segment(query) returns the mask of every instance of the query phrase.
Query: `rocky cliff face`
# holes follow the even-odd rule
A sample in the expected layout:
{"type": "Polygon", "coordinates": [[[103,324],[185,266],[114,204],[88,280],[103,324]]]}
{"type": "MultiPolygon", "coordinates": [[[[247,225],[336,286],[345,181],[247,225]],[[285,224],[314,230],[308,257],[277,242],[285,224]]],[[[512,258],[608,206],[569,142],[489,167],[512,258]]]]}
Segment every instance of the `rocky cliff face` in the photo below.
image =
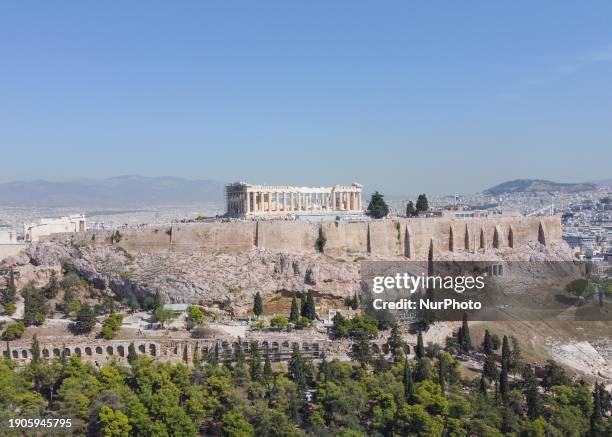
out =
{"type": "MultiPolygon", "coordinates": [[[[236,254],[223,254],[201,251],[156,253],[129,251],[117,246],[101,245],[74,247],[59,243],[45,242],[32,245],[21,255],[9,258],[3,262],[19,272],[19,287],[33,279],[40,285],[45,285],[52,270],[60,271],[62,265],[70,265],[99,290],[111,291],[120,298],[136,297],[142,301],[147,296],[159,293],[168,303],[194,303],[216,310],[223,309],[232,311],[238,315],[246,313],[251,308],[254,294],[259,291],[265,299],[277,293],[289,294],[311,290],[319,297],[344,298],[359,292],[360,282],[358,258],[333,258],[320,254],[291,254],[255,248],[247,252],[236,254]]],[[[563,244],[545,247],[537,243],[531,243],[522,249],[510,251],[494,250],[481,255],[459,252],[441,254],[439,260],[521,260],[525,261],[548,260],[571,260],[571,255],[563,244]]],[[[371,257],[369,259],[388,259],[379,257],[371,257]]]]}

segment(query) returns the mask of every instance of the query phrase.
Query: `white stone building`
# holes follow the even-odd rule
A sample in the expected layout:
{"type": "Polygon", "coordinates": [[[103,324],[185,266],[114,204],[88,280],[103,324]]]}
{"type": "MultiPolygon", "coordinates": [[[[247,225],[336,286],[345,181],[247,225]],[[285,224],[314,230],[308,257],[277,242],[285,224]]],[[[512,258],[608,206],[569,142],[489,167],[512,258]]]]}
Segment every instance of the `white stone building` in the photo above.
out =
{"type": "Polygon", "coordinates": [[[357,213],[363,211],[362,198],[362,185],[355,183],[347,186],[337,185],[330,187],[300,187],[288,186],[254,185],[243,182],[237,182],[226,185],[225,190],[226,195],[227,215],[234,217],[282,215],[310,214],[315,213],[357,213]]]}
{"type": "Polygon", "coordinates": [[[49,236],[57,233],[84,232],[87,228],[85,214],[79,214],[66,217],[56,218],[43,218],[34,223],[24,224],[24,240],[28,242],[36,242],[42,237],[49,236]]]}

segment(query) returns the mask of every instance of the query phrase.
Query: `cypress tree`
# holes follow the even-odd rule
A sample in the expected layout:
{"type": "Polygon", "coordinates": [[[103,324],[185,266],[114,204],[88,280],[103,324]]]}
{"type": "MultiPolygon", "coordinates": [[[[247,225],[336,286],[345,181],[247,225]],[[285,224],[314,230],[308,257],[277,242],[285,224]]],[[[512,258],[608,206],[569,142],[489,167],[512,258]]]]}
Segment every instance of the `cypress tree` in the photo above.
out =
{"type": "Polygon", "coordinates": [[[483,373],[488,379],[492,381],[497,379],[498,374],[496,364],[493,355],[487,355],[483,367],[483,373]]]}
{"type": "Polygon", "coordinates": [[[305,317],[306,309],[306,297],[305,293],[302,292],[300,296],[300,316],[305,317]]]}
{"type": "Polygon", "coordinates": [[[127,362],[131,365],[135,362],[137,358],[137,354],[134,343],[132,341],[128,347],[127,362]]]}
{"type": "Polygon", "coordinates": [[[504,364],[507,368],[509,366],[511,354],[508,337],[504,335],[502,345],[502,367],[504,364]]]}
{"type": "Polygon", "coordinates": [[[324,381],[328,381],[331,375],[331,371],[329,363],[327,360],[325,352],[323,351],[320,356],[319,373],[319,375],[323,375],[324,381]]]}
{"type": "Polygon", "coordinates": [[[262,376],[261,369],[261,365],[259,347],[257,342],[254,341],[250,343],[249,351],[250,357],[250,370],[251,380],[256,381],[260,380],[262,376]]]}
{"type": "Polygon", "coordinates": [[[603,436],[603,427],[601,423],[603,418],[601,401],[599,384],[600,383],[596,382],[593,392],[593,408],[592,413],[590,417],[590,435],[594,437],[603,436]]]}
{"type": "Polygon", "coordinates": [[[403,354],[403,349],[404,343],[401,337],[398,324],[394,323],[392,326],[390,334],[387,343],[389,349],[392,355],[395,362],[402,358],[403,354]]]}
{"type": "Polygon", "coordinates": [[[538,386],[533,371],[529,365],[526,365],[523,372],[524,393],[526,400],[528,412],[527,410],[528,417],[532,420],[535,420],[540,416],[542,408],[542,402],[538,390],[538,386]]]}
{"type": "Polygon", "coordinates": [[[296,297],[295,292],[292,297],[291,308],[289,317],[289,321],[294,323],[298,321],[300,314],[296,297]]]}
{"type": "Polygon", "coordinates": [[[445,390],[445,373],[446,375],[445,363],[440,354],[440,356],[438,360],[438,382],[442,390],[443,394],[445,390]]]}
{"type": "Polygon", "coordinates": [[[265,355],[263,371],[263,375],[264,381],[269,382],[272,378],[272,372],[271,363],[269,355],[269,353],[266,353],[265,355]]]}
{"type": "Polygon", "coordinates": [[[490,334],[488,328],[486,331],[485,329],[484,339],[482,345],[483,347],[483,351],[485,355],[491,355],[493,351],[492,346],[492,342],[490,334]]]}
{"type": "Polygon", "coordinates": [[[300,390],[303,390],[306,386],[307,378],[304,359],[297,345],[293,345],[292,352],[288,366],[288,374],[291,379],[295,382],[300,390]]]}
{"type": "Polygon", "coordinates": [[[507,363],[506,361],[502,361],[502,368],[500,373],[499,384],[499,390],[503,401],[505,402],[507,399],[508,394],[509,390],[508,379],[508,374],[507,363]]]}
{"type": "Polygon", "coordinates": [[[253,311],[254,314],[258,317],[262,314],[263,310],[262,301],[261,296],[259,292],[257,292],[254,298],[253,311]]]}
{"type": "Polygon", "coordinates": [[[484,371],[481,375],[480,381],[479,384],[479,390],[482,395],[486,398],[487,396],[487,390],[488,386],[484,373],[484,371]]]}
{"type": "Polygon", "coordinates": [[[32,358],[31,363],[35,364],[39,362],[41,357],[41,352],[40,345],[37,338],[37,334],[34,334],[32,341],[31,350],[32,354],[32,358]]]}
{"type": "Polygon", "coordinates": [[[403,376],[404,392],[404,397],[406,402],[410,404],[414,403],[415,398],[414,387],[414,382],[411,370],[407,359],[406,358],[405,363],[403,376]]]}
{"type": "Polygon", "coordinates": [[[424,357],[425,355],[424,346],[423,342],[422,331],[418,331],[417,343],[415,353],[417,358],[420,359],[424,357]]]}
{"type": "Polygon", "coordinates": [[[410,200],[407,204],[406,211],[406,216],[409,217],[413,217],[417,215],[418,214],[415,207],[413,202],[411,201],[410,200]]]}
{"type": "Polygon", "coordinates": [[[463,320],[461,329],[462,337],[461,347],[463,352],[466,353],[470,351],[472,347],[470,335],[469,330],[467,312],[463,312],[463,320]]]}
{"type": "Polygon", "coordinates": [[[316,314],[314,298],[312,293],[309,289],[306,299],[302,316],[303,316],[311,320],[317,319],[316,318],[316,314]]]}

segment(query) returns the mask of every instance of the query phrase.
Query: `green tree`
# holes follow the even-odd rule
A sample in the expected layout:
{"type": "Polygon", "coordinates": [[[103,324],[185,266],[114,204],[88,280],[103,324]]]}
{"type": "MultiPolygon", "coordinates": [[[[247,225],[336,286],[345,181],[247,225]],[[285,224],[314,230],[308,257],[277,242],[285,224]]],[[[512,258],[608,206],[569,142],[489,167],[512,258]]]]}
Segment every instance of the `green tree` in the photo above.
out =
{"type": "Polygon", "coordinates": [[[257,342],[254,341],[250,343],[249,351],[250,359],[249,357],[250,373],[251,379],[254,381],[260,381],[262,378],[261,359],[260,355],[259,346],[257,342]]]}
{"type": "Polygon", "coordinates": [[[297,301],[295,293],[293,293],[291,304],[291,308],[289,317],[289,321],[293,323],[297,322],[299,318],[300,314],[300,312],[297,301]]]}
{"type": "Polygon", "coordinates": [[[262,314],[263,310],[262,298],[259,292],[257,292],[254,298],[253,309],[253,313],[258,317],[262,314]]]}
{"type": "Polygon", "coordinates": [[[423,340],[422,331],[419,331],[418,334],[417,339],[417,343],[416,347],[415,352],[416,357],[419,359],[423,358],[425,355],[424,345],[423,340]]]}
{"type": "Polygon", "coordinates": [[[485,377],[492,381],[497,379],[498,374],[497,370],[497,366],[493,355],[486,355],[485,361],[483,365],[483,373],[485,377]]]}
{"type": "Polygon", "coordinates": [[[307,383],[307,377],[306,364],[305,360],[300,351],[298,346],[294,344],[292,349],[292,353],[288,365],[288,376],[296,383],[299,388],[305,388],[307,383]]]}
{"type": "Polygon", "coordinates": [[[132,341],[128,347],[127,361],[132,366],[138,357],[135,346],[133,342],[132,341]]]}
{"type": "Polygon", "coordinates": [[[502,366],[499,379],[499,391],[503,401],[506,402],[508,399],[509,385],[508,378],[508,374],[507,361],[502,360],[502,366]]]}
{"type": "Polygon", "coordinates": [[[408,201],[406,209],[406,216],[409,217],[413,217],[417,215],[418,215],[418,213],[412,201],[408,201]]]}
{"type": "Polygon", "coordinates": [[[351,348],[350,357],[355,361],[359,363],[363,369],[366,369],[368,365],[372,362],[372,354],[368,337],[364,335],[358,335],[353,341],[351,348]]]}
{"type": "Polygon", "coordinates": [[[523,392],[526,399],[527,407],[527,414],[530,419],[533,420],[537,419],[540,415],[542,411],[542,399],[538,391],[538,384],[532,369],[530,365],[525,365],[523,372],[523,392]]]}
{"type": "Polygon", "coordinates": [[[509,362],[510,362],[511,354],[511,350],[509,345],[509,341],[508,337],[504,335],[502,345],[502,366],[505,365],[507,370],[509,362]]]}
{"type": "Polygon", "coordinates": [[[263,378],[265,382],[270,382],[273,376],[270,358],[269,353],[266,352],[265,355],[264,359],[263,374],[263,378]]]}
{"type": "Polygon", "coordinates": [[[429,208],[427,196],[424,194],[420,194],[417,199],[416,206],[417,213],[418,212],[426,212],[429,208]]]}
{"type": "Polygon", "coordinates": [[[517,339],[513,335],[511,338],[512,345],[512,349],[509,360],[508,365],[508,370],[514,374],[524,367],[524,363],[521,350],[520,345],[517,339]]]}
{"type": "Polygon", "coordinates": [[[488,329],[486,329],[484,334],[484,338],[482,343],[483,353],[486,355],[491,355],[493,352],[492,341],[490,333],[488,329]]]}
{"type": "Polygon", "coordinates": [[[310,320],[316,320],[316,311],[315,306],[314,297],[310,289],[307,294],[305,302],[303,306],[301,315],[306,318],[310,320]]]}
{"type": "Polygon", "coordinates": [[[399,362],[404,356],[404,347],[405,343],[402,339],[398,324],[394,323],[391,328],[391,331],[387,343],[389,350],[393,357],[394,362],[399,362]]]}
{"type": "Polygon", "coordinates": [[[81,334],[88,333],[92,331],[96,323],[96,319],[95,314],[93,308],[89,304],[85,303],[79,309],[77,313],[75,324],[75,331],[81,334]]]}
{"type": "Polygon", "coordinates": [[[322,226],[320,226],[319,225],[318,236],[315,242],[315,246],[318,252],[323,253],[324,253],[324,249],[327,241],[327,239],[323,231],[322,226]]]}
{"type": "Polygon", "coordinates": [[[31,362],[34,366],[35,365],[39,363],[41,358],[41,350],[39,342],[37,338],[37,334],[34,334],[32,339],[31,350],[31,362]]]}
{"type": "Polygon", "coordinates": [[[402,380],[404,387],[404,398],[407,403],[411,404],[415,402],[415,393],[414,382],[411,369],[407,359],[406,358],[404,365],[403,380],[402,380]]]}
{"type": "Polygon", "coordinates": [[[471,338],[470,335],[468,321],[468,317],[466,311],[463,314],[463,319],[461,329],[461,335],[460,344],[461,348],[464,353],[468,353],[472,348],[471,338]]]}
{"type": "Polygon", "coordinates": [[[24,309],[23,322],[26,326],[39,325],[45,320],[48,309],[47,301],[41,290],[37,289],[31,281],[22,291],[22,294],[24,298],[24,309]]]}
{"type": "Polygon", "coordinates": [[[12,341],[21,338],[21,337],[25,331],[25,326],[22,322],[18,322],[7,325],[2,334],[2,340],[8,341],[12,341]]]}
{"type": "Polygon", "coordinates": [[[244,418],[242,414],[235,412],[231,411],[224,414],[222,418],[222,427],[224,436],[231,437],[250,437],[254,436],[254,427],[244,418]]]}
{"type": "Polygon", "coordinates": [[[379,219],[384,217],[388,215],[389,211],[389,207],[384,200],[384,196],[377,191],[372,194],[369,204],[368,209],[368,214],[374,218],[379,219]]]}
{"type": "Polygon", "coordinates": [[[114,338],[119,332],[121,328],[123,320],[123,316],[119,313],[115,313],[109,315],[105,320],[101,331],[101,335],[104,339],[109,340],[114,338]]]}
{"type": "Polygon", "coordinates": [[[153,313],[153,321],[160,323],[162,329],[166,323],[171,320],[174,316],[173,312],[169,309],[165,309],[163,303],[159,303],[156,307],[153,313]]]}
{"type": "Polygon", "coordinates": [[[283,330],[287,329],[289,322],[286,316],[282,315],[275,315],[270,321],[270,326],[276,328],[283,330]]]}
{"type": "Polygon", "coordinates": [[[126,415],[120,411],[113,411],[109,406],[105,405],[101,408],[99,415],[100,424],[104,437],[128,437],[132,428],[126,415]]]}

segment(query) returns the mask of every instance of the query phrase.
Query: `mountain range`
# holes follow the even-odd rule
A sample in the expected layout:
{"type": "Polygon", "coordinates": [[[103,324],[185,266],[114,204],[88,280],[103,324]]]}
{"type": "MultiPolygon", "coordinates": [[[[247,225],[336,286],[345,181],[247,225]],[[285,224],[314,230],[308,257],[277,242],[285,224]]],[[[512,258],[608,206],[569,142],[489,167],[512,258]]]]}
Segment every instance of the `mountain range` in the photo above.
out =
{"type": "Polygon", "coordinates": [[[559,183],[545,180],[535,179],[516,179],[496,185],[483,191],[484,194],[491,195],[497,195],[522,192],[529,192],[533,193],[544,192],[557,192],[570,193],[582,191],[588,191],[596,189],[598,185],[608,185],[601,181],[597,183],[559,183]]]}
{"type": "Polygon", "coordinates": [[[85,207],[117,207],[155,205],[176,205],[209,202],[223,202],[223,192],[224,182],[212,180],[192,180],[176,177],[146,177],[134,175],[126,175],[102,179],[78,179],[60,182],[41,180],[0,183],[0,205],[7,206],[70,207],[76,206],[85,207]]]}

